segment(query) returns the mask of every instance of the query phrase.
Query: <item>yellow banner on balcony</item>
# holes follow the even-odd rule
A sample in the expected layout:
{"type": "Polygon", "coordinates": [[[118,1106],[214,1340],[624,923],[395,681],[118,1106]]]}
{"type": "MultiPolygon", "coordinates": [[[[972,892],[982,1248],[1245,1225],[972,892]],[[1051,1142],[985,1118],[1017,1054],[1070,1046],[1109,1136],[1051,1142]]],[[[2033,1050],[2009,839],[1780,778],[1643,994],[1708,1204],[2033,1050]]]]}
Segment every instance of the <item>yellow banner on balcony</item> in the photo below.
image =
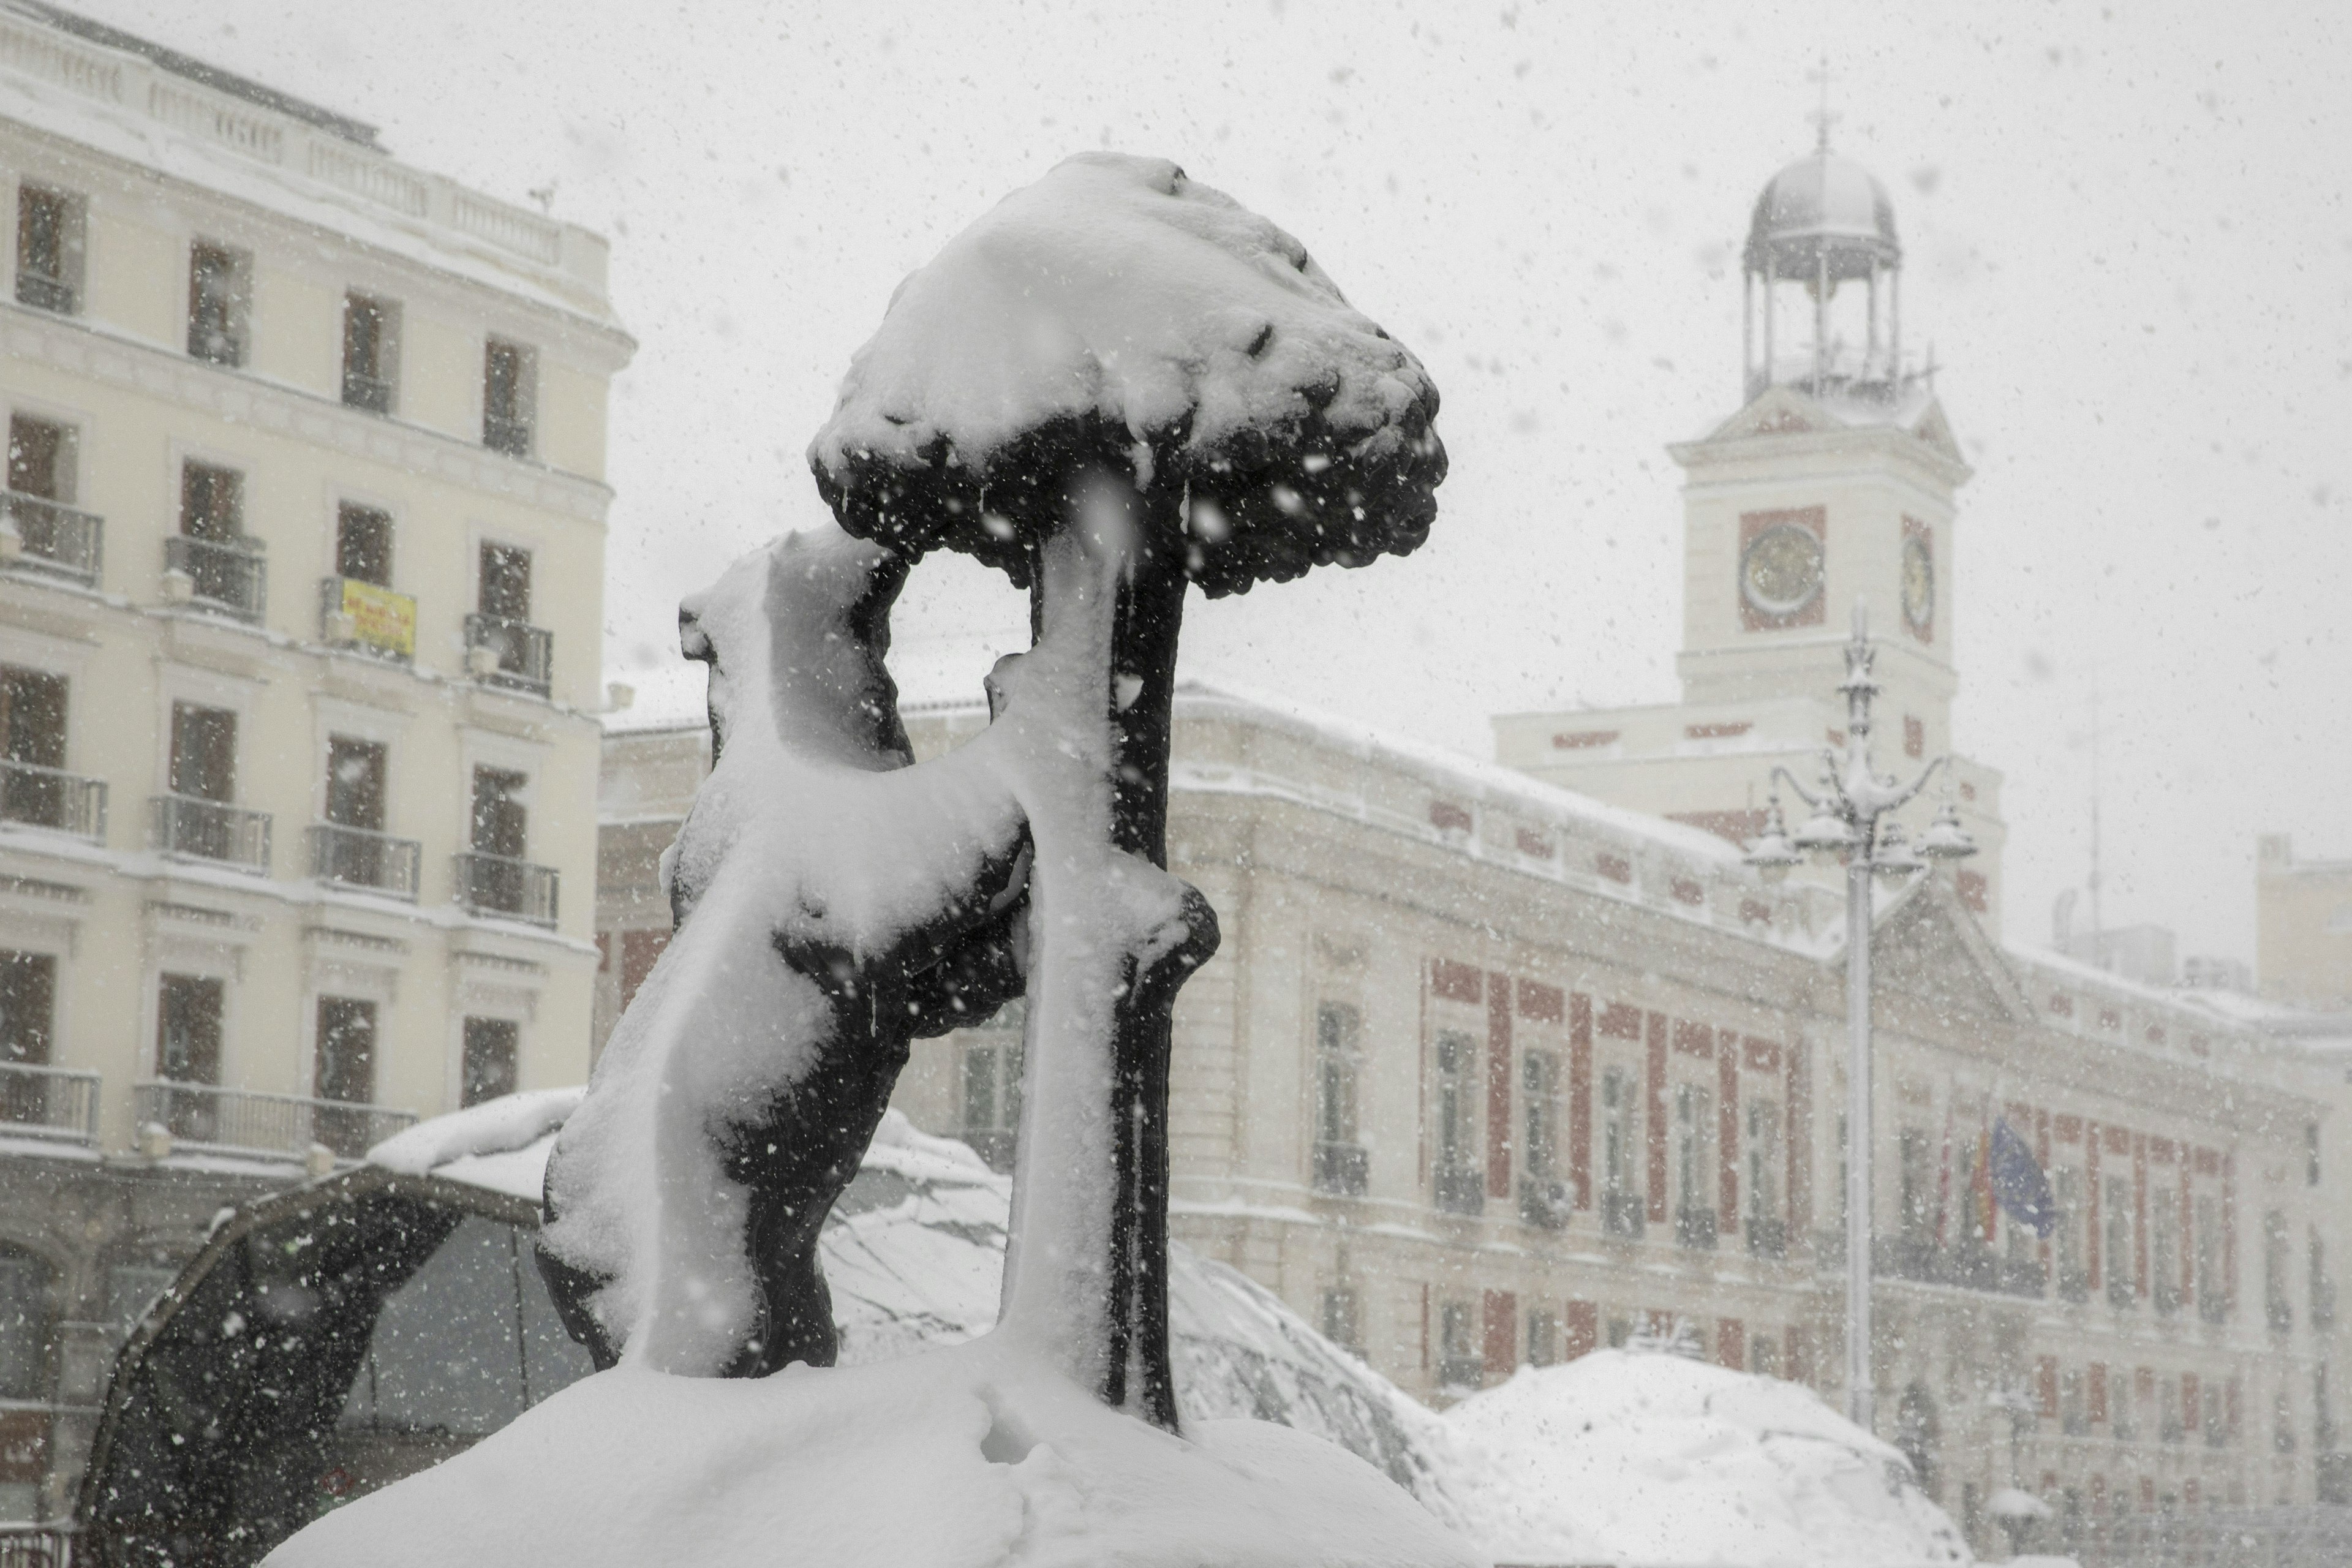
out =
{"type": "Polygon", "coordinates": [[[352,621],[353,641],[404,658],[413,658],[415,640],[416,604],[415,597],[356,579],[341,579],[340,611],[352,621]]]}

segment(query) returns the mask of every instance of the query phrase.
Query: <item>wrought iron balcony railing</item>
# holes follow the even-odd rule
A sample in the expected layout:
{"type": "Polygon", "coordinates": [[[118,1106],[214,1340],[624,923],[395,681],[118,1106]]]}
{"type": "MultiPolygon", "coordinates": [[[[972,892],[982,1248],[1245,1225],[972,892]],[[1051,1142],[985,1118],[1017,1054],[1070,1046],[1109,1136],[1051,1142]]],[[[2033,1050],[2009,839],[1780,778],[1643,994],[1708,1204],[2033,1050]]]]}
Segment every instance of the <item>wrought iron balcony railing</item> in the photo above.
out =
{"type": "Polygon", "coordinates": [[[1646,1222],[1645,1201],[1642,1194],[1619,1191],[1603,1191],[1601,1203],[1602,1227],[1606,1234],[1623,1237],[1637,1238],[1643,1235],[1646,1222]]]}
{"type": "Polygon", "coordinates": [[[135,1115],[140,1124],[155,1123],[169,1131],[176,1142],[196,1149],[302,1157],[313,1143],[322,1143],[341,1156],[355,1159],[374,1143],[417,1121],[416,1113],[361,1103],[227,1089],[213,1085],[155,1079],[135,1086],[135,1115]]]}
{"type": "Polygon", "coordinates": [[[180,573],[187,579],[189,598],[199,606],[249,622],[259,623],[267,608],[267,559],[261,541],[242,536],[233,541],[206,540],[184,534],[169,536],[165,541],[165,571],[180,573]]]}
{"type": "Polygon", "coordinates": [[[1786,1258],[1788,1247],[1788,1229],[1785,1219],[1751,1215],[1745,1225],[1747,1248],[1750,1256],[1777,1261],[1786,1258]]]}
{"type": "Polygon", "coordinates": [[[486,415],[484,426],[484,444],[488,448],[511,457],[527,458],[532,454],[533,425],[528,420],[486,415]]]}
{"type": "Polygon", "coordinates": [[[1433,1173],[1433,1194],[1435,1206],[1444,1212],[1474,1216],[1483,1213],[1485,1198],[1485,1173],[1471,1166],[1440,1166],[1433,1173]]]}
{"type": "Polygon", "coordinates": [[[151,796],[153,847],[165,855],[215,861],[267,876],[271,863],[271,816],[185,795],[151,796]]]}
{"type": "Polygon", "coordinates": [[[24,1062],[0,1061],[0,1125],[10,1135],[47,1137],[95,1145],[98,1139],[101,1083],[100,1073],[24,1062]]]}
{"type": "Polygon", "coordinates": [[[1317,1191],[1340,1196],[1361,1196],[1368,1191],[1368,1152],[1362,1145],[1346,1142],[1317,1142],[1313,1147],[1313,1184],[1317,1191]]]}
{"type": "Polygon", "coordinates": [[[387,378],[373,375],[347,367],[341,372],[341,401],[345,405],[383,415],[391,414],[394,399],[394,383],[387,378]]]}
{"type": "Polygon", "coordinates": [[[1675,1216],[1676,1244],[1683,1247],[1700,1250],[1712,1250],[1717,1247],[1718,1225],[1717,1211],[1711,1208],[1686,1206],[1678,1209],[1675,1216]]]}
{"type": "Polygon", "coordinates": [[[554,868],[511,858],[475,852],[462,852],[454,857],[457,900],[468,914],[503,916],[550,928],[557,925],[558,873],[554,868]]]}
{"type": "Polygon", "coordinates": [[[95,587],[100,580],[102,559],[103,521],[99,516],[49,500],[13,491],[0,492],[0,565],[15,571],[60,578],[85,587],[95,587]]]}
{"type": "Polygon", "coordinates": [[[375,891],[414,902],[418,894],[421,843],[371,830],[335,824],[313,824],[309,829],[311,875],[322,882],[375,891]]]}
{"type": "Polygon", "coordinates": [[[1486,1363],[1482,1356],[1451,1354],[1441,1357],[1438,1369],[1438,1381],[1442,1386],[1452,1389],[1476,1389],[1484,1384],[1486,1374],[1486,1363]]]}
{"type": "Polygon", "coordinates": [[[64,315],[79,314],[79,291],[66,279],[19,268],[16,290],[18,302],[32,308],[64,315]]]}
{"type": "Polygon", "coordinates": [[[465,628],[470,669],[484,683],[522,689],[545,698],[551,690],[552,632],[510,617],[474,612],[466,617],[465,628]]]}
{"type": "Polygon", "coordinates": [[[1519,1213],[1523,1222],[1545,1229],[1556,1231],[1566,1228],[1573,1214],[1573,1194],[1568,1183],[1555,1178],[1538,1176],[1521,1178],[1518,1188],[1519,1213]]]}
{"type": "Polygon", "coordinates": [[[191,321],[188,331],[187,350],[190,356],[200,361],[229,368],[242,367],[246,359],[246,343],[243,334],[200,320],[191,321]]]}
{"type": "Polygon", "coordinates": [[[105,835],[108,790],[103,781],[36,764],[0,760],[0,820],[51,829],[101,843],[105,835]]]}

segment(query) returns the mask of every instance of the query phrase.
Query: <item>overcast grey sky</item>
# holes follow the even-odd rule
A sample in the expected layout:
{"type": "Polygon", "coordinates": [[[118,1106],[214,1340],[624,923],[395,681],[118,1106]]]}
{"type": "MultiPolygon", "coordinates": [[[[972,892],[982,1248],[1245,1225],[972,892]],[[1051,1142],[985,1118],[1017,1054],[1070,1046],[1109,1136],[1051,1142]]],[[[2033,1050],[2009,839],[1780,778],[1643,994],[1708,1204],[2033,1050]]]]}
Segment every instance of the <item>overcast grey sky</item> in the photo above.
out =
{"type": "MultiPolygon", "coordinates": [[[[608,657],[615,679],[669,660],[675,601],[761,538],[814,515],[803,451],[897,280],[991,202],[1079,147],[1166,154],[1298,234],[1357,303],[1419,352],[1441,387],[1453,468],[1436,534],[1420,556],[1194,608],[1184,655],[1192,674],[1246,681],[1486,756],[1487,713],[1549,704],[1671,700],[1680,616],[1678,473],[1662,450],[1732,412],[1738,389],[1738,240],[1763,181],[1810,144],[1814,59],[1830,57],[1839,144],[1890,186],[1907,253],[1906,340],[1934,342],[1945,403],[1974,466],[1954,547],[1962,749],[2008,773],[2010,939],[2044,942],[2053,897],[2084,874],[2093,682],[2105,715],[2107,920],[2170,922],[2189,951],[2252,955],[2252,836],[2291,830],[2303,854],[2352,855],[2352,644],[2342,600],[2352,581],[2352,99],[2340,89],[2352,28],[2341,5],[1267,4],[696,4],[79,0],[84,11],[378,123],[396,153],[514,200],[553,180],[555,213],[614,236],[615,305],[644,345],[614,399],[608,657]]],[[[1016,620],[1009,593],[953,571],[909,600],[934,637],[1016,620]]]]}

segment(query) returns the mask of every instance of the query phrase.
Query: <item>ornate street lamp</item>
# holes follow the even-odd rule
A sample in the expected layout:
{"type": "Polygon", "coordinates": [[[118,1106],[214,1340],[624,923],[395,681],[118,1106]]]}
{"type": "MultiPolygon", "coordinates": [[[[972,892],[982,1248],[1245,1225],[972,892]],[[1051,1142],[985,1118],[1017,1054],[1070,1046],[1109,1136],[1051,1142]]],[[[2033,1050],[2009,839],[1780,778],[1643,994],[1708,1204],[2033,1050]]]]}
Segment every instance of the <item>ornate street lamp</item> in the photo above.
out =
{"type": "Polygon", "coordinates": [[[1843,754],[1824,748],[1821,782],[1811,789],[1778,765],[1766,826],[1744,857],[1769,881],[1777,882],[1810,855],[1843,856],[1847,869],[1847,1001],[1849,1038],[1846,1211],[1848,1414],[1864,1430],[1873,1426],[1872,1339],[1872,1218],[1871,881],[1874,875],[1899,881],[1925,868],[1930,861],[1958,858],[1976,854],[1976,846],[1960,824],[1950,799],[1949,755],[1937,756],[1909,784],[1875,773],[1870,755],[1871,704],[1880,687],[1870,678],[1875,649],[1867,637],[1865,606],[1857,599],[1845,654],[1848,721],[1843,754]],[[1888,815],[1916,796],[1939,768],[1945,770],[1947,789],[1941,811],[1914,844],[1888,815]],[[1778,789],[1784,783],[1811,811],[1792,836],[1783,828],[1778,789]]]}

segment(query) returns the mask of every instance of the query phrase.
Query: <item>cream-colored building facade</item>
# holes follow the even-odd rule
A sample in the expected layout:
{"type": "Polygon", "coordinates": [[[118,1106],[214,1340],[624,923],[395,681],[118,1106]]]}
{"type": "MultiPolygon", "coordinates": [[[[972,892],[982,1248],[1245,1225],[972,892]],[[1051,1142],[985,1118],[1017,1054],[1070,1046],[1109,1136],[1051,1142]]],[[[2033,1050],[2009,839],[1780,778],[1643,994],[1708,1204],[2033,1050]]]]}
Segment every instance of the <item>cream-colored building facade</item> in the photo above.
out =
{"type": "Polygon", "coordinates": [[[2352,1015],[2352,860],[2298,860],[2288,835],[2263,835],[2257,841],[2256,976],[2263,995],[2298,1007],[2352,1015]]]}
{"type": "Polygon", "coordinates": [[[608,383],[634,348],[607,303],[603,238],[397,162],[363,125],[43,6],[0,7],[0,395],[10,438],[0,562],[0,1512],[57,1507],[56,1479],[71,1476],[110,1350],[223,1202],[362,1149],[399,1124],[513,1088],[579,1082],[589,1063],[608,383]]]}

